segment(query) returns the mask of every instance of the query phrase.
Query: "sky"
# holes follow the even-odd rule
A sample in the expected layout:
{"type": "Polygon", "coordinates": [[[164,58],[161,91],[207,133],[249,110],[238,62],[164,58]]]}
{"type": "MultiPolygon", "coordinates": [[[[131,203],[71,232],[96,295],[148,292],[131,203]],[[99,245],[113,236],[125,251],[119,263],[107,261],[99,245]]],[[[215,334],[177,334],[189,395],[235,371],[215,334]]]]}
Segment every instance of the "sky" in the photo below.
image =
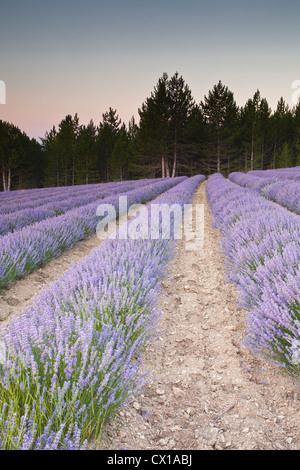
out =
{"type": "Polygon", "coordinates": [[[258,89],[274,111],[281,96],[292,108],[293,82],[300,80],[300,0],[245,1],[195,0],[59,0],[11,0],[0,4],[0,81],[5,84],[5,104],[0,92],[0,119],[13,123],[28,135],[39,140],[68,114],[78,114],[80,124],[86,124],[92,119],[97,126],[102,120],[102,114],[112,107],[126,125],[133,115],[138,123],[138,110],[153,90],[159,79],[165,72],[171,77],[177,72],[190,88],[195,101],[199,104],[219,80],[233,92],[237,104],[242,107],[258,89]]]}

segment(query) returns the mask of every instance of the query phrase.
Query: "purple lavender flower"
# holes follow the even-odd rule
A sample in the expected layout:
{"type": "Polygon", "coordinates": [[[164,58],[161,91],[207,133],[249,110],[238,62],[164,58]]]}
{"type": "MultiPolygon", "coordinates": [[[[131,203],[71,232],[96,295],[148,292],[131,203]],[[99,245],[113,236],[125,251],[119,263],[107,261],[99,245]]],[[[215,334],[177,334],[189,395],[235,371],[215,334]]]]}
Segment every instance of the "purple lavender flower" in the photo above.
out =
{"type": "MultiPolygon", "coordinates": [[[[157,307],[162,280],[168,271],[168,264],[174,254],[176,242],[176,222],[173,220],[170,240],[160,237],[155,240],[107,239],[76,266],[71,267],[61,278],[46,286],[25,310],[1,332],[6,346],[8,359],[0,368],[0,402],[9,403],[2,414],[3,425],[0,429],[2,448],[31,449],[78,449],[86,445],[92,433],[99,434],[106,419],[113,417],[130,398],[146,386],[149,375],[141,372],[142,352],[157,331],[160,313],[157,307]],[[14,389],[18,394],[18,407],[13,406],[14,389]],[[9,443],[5,437],[9,435],[9,443]]],[[[190,203],[196,189],[205,178],[201,175],[190,178],[184,178],[175,185],[154,186],[151,194],[160,194],[152,203],[179,204],[183,209],[185,203],[190,203]],[[170,186],[174,187],[161,194],[163,190],[170,186]]]]}
{"type": "Polygon", "coordinates": [[[299,375],[300,369],[298,361],[298,339],[300,335],[300,278],[299,274],[300,246],[300,221],[297,215],[262,197],[255,191],[228,181],[220,174],[215,174],[208,179],[207,194],[214,217],[214,224],[222,234],[222,245],[226,258],[226,266],[229,280],[237,287],[241,303],[248,312],[248,328],[246,342],[256,352],[273,361],[291,375],[299,375]]]}

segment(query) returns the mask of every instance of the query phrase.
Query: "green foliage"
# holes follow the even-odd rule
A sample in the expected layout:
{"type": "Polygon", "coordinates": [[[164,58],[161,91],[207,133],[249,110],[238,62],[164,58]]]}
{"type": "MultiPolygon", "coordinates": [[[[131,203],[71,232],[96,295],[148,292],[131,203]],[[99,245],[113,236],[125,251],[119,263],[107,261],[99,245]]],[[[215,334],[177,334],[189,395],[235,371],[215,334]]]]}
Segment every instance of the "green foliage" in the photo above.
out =
{"type": "Polygon", "coordinates": [[[286,141],[283,145],[281,153],[278,156],[276,168],[283,168],[292,167],[293,165],[293,156],[290,148],[287,142],[286,141]]]}
{"type": "Polygon", "coordinates": [[[121,120],[117,114],[117,111],[110,107],[108,111],[102,114],[102,121],[99,125],[96,140],[97,162],[98,169],[100,174],[100,181],[110,181],[109,166],[109,160],[112,156],[113,151],[116,143],[118,139],[118,135],[120,130],[121,120]]]}
{"type": "Polygon", "coordinates": [[[269,135],[268,128],[268,123],[271,113],[267,100],[261,97],[259,90],[257,90],[252,98],[247,101],[244,107],[241,108],[241,119],[239,132],[240,136],[240,144],[242,148],[242,153],[244,161],[242,166],[243,171],[253,170],[255,168],[262,168],[269,143],[268,139],[269,135]]]}
{"type": "Polygon", "coordinates": [[[16,189],[45,186],[55,186],[85,184],[127,179],[166,177],[221,172],[226,175],[234,171],[243,171],[300,165],[300,102],[292,109],[280,98],[273,113],[266,99],[262,97],[258,89],[242,108],[237,106],[233,93],[219,80],[200,103],[196,103],[185,80],[176,72],[172,77],[164,72],[150,94],[138,109],[139,123],[132,117],[127,127],[117,114],[117,110],[110,107],[102,116],[101,122],[96,126],[92,120],[87,124],[80,124],[78,115],[66,115],[57,127],[53,126],[41,139],[41,144],[28,136],[13,124],[0,121],[0,153],[1,189],[16,189]]]}
{"type": "Polygon", "coordinates": [[[184,163],[188,160],[188,147],[187,132],[189,120],[195,105],[190,89],[181,76],[176,72],[170,79],[165,72],[160,78],[150,97],[146,99],[139,111],[140,121],[137,139],[138,151],[143,157],[144,162],[151,167],[157,169],[159,174],[163,177],[176,176],[179,162],[184,163]]]}
{"type": "Polygon", "coordinates": [[[35,139],[31,139],[16,126],[5,121],[0,121],[0,170],[2,174],[2,190],[6,190],[26,188],[39,186],[41,182],[44,165],[43,153],[40,145],[35,139]]]}
{"type": "Polygon", "coordinates": [[[221,172],[224,165],[228,165],[228,161],[235,151],[235,137],[239,114],[238,109],[233,94],[220,80],[204,98],[204,102],[201,102],[201,106],[206,125],[207,145],[206,151],[210,161],[213,154],[215,156],[209,166],[209,172],[221,172]]]}

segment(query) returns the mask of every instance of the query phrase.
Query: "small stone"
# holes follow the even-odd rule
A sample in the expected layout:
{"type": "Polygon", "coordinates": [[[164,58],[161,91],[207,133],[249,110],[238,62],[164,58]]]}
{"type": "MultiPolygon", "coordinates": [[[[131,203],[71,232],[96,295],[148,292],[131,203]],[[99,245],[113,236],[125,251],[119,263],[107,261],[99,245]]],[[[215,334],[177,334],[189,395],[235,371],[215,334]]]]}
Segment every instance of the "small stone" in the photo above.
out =
{"type": "Polygon", "coordinates": [[[177,387],[173,386],[172,388],[174,395],[176,398],[183,397],[184,395],[184,391],[177,387]]]}
{"type": "Polygon", "coordinates": [[[224,328],[230,331],[236,331],[237,330],[236,326],[227,326],[224,328]]]}
{"type": "Polygon", "coordinates": [[[159,440],[158,443],[160,446],[166,446],[168,444],[168,440],[167,438],[163,438],[159,440]]]}
{"type": "Polygon", "coordinates": [[[134,401],[133,406],[136,410],[140,410],[141,409],[141,405],[137,402],[135,402],[134,401]]]}
{"type": "Polygon", "coordinates": [[[171,449],[175,447],[176,445],[176,443],[174,439],[171,439],[168,444],[171,449]]]}
{"type": "Polygon", "coordinates": [[[156,392],[158,395],[164,395],[165,393],[165,391],[161,389],[157,389],[156,392]]]}
{"type": "Polygon", "coordinates": [[[176,425],[172,427],[169,429],[173,432],[180,431],[182,430],[182,427],[178,425],[176,425]]]}

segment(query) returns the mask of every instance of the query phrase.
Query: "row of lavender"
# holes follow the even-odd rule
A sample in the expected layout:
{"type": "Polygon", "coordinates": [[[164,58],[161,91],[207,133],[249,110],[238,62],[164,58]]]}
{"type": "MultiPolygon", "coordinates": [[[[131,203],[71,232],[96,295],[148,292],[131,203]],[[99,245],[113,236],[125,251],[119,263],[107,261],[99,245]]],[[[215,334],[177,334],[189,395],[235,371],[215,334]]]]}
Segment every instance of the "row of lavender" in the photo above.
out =
{"type": "Polygon", "coordinates": [[[221,174],[215,174],[208,179],[207,194],[214,219],[214,224],[223,235],[222,244],[226,256],[229,279],[237,287],[241,303],[248,312],[248,329],[246,342],[256,352],[273,361],[286,372],[294,376],[299,376],[300,372],[300,268],[299,264],[300,254],[300,219],[297,215],[274,203],[265,199],[250,189],[241,187],[227,180],[221,174]]]}
{"type": "MultiPolygon", "coordinates": [[[[105,198],[71,210],[59,216],[43,220],[13,233],[9,233],[0,238],[0,287],[4,287],[14,282],[19,278],[23,277],[42,265],[57,257],[66,250],[71,248],[79,241],[85,238],[96,231],[97,224],[99,221],[99,216],[97,216],[97,208],[99,204],[111,204],[115,207],[117,215],[123,215],[119,213],[119,194],[114,194],[105,198]]],[[[146,186],[140,186],[137,182],[137,188],[121,194],[127,196],[129,206],[140,203],[141,204],[147,202],[161,193],[184,180],[187,177],[179,177],[160,180],[146,186]]]]}
{"type": "Polygon", "coordinates": [[[35,190],[24,190],[18,193],[18,191],[6,192],[0,196],[0,214],[7,214],[28,208],[35,208],[43,205],[49,202],[56,202],[64,200],[67,198],[74,197],[74,198],[81,197],[89,193],[97,194],[98,190],[101,196],[105,191],[109,191],[116,187],[120,187],[125,186],[139,184],[145,185],[157,181],[157,179],[146,179],[142,180],[131,180],[120,182],[115,182],[95,184],[47,188],[43,188],[35,190]]]}
{"type": "Polygon", "coordinates": [[[90,190],[96,188],[101,188],[114,183],[99,183],[99,184],[68,186],[64,186],[44,188],[22,190],[18,190],[0,193],[0,202],[2,207],[9,212],[9,204],[13,206],[20,206],[20,208],[29,207],[37,202],[42,201],[44,202],[47,198],[55,198],[63,196],[69,196],[74,195],[81,191],[90,190]]]}
{"type": "Polygon", "coordinates": [[[12,203],[0,204],[0,214],[2,214],[0,225],[0,236],[20,230],[25,227],[33,224],[37,222],[63,214],[74,208],[83,206],[96,201],[99,199],[98,203],[101,203],[100,199],[151,184],[155,180],[137,180],[137,181],[118,183],[109,183],[101,185],[96,185],[88,189],[84,188],[80,190],[74,191],[74,189],[70,192],[69,187],[61,191],[59,195],[46,197],[32,201],[32,200],[17,204],[12,203]]]}
{"type": "MultiPolygon", "coordinates": [[[[157,334],[160,314],[157,303],[161,289],[161,282],[168,270],[168,264],[174,255],[176,243],[173,235],[169,240],[160,238],[155,240],[107,239],[78,265],[69,269],[62,278],[46,286],[29,307],[2,332],[1,338],[5,345],[6,359],[0,368],[0,436],[2,449],[77,449],[86,447],[91,436],[98,437],[107,419],[112,419],[125,403],[147,384],[149,375],[141,372],[142,352],[147,344],[151,343],[157,334]]],[[[201,175],[183,180],[153,200],[152,204],[183,205],[191,202],[196,188],[205,178],[201,175]]],[[[134,223],[134,219],[128,222],[128,228],[134,223]]],[[[164,230],[160,221],[159,232],[164,230]]],[[[171,236],[177,229],[173,226],[171,236]]]]}
{"type": "Polygon", "coordinates": [[[247,187],[257,192],[268,199],[284,206],[291,211],[300,214],[300,181],[291,179],[282,178],[282,179],[275,176],[271,177],[267,177],[265,172],[265,177],[261,176],[257,176],[252,173],[232,172],[228,177],[231,181],[245,187],[247,187]]]}
{"type": "MultiPolygon", "coordinates": [[[[51,196],[69,193],[70,195],[82,190],[90,190],[95,187],[102,188],[108,185],[114,184],[116,183],[97,183],[95,184],[87,184],[67,186],[61,186],[41,188],[27,189],[23,189],[4,192],[0,192],[0,200],[1,204],[10,201],[16,203],[23,202],[24,200],[29,201],[34,201],[38,199],[42,199],[51,196]]],[[[128,180],[124,183],[132,182],[135,180],[128,180]]],[[[122,184],[122,182],[117,184],[122,184]]]]}
{"type": "Polygon", "coordinates": [[[263,170],[253,170],[248,172],[248,174],[251,174],[255,176],[266,178],[273,177],[277,178],[277,180],[282,180],[286,179],[289,180],[300,181],[300,166],[296,166],[298,167],[284,168],[273,169],[263,170]]]}

